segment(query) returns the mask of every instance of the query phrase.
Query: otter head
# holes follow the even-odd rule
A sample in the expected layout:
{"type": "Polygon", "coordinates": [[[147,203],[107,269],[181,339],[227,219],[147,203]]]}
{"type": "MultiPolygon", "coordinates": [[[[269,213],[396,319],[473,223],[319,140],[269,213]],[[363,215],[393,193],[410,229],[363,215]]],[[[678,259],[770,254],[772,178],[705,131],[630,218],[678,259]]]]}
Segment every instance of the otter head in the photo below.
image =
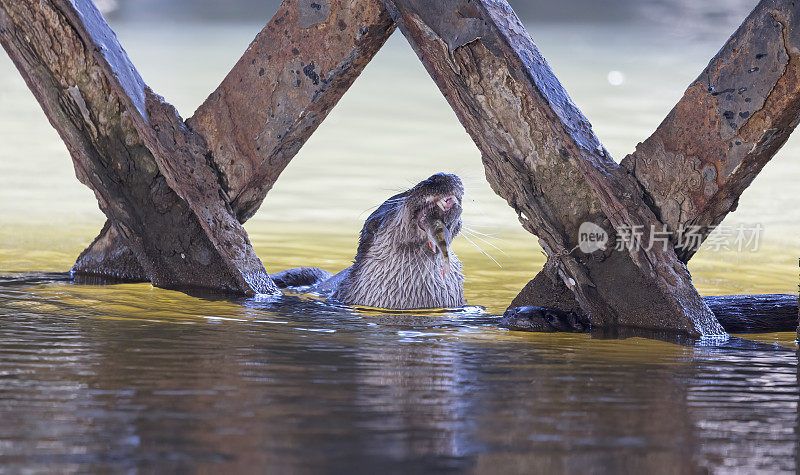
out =
{"type": "Polygon", "coordinates": [[[448,255],[450,245],[461,229],[462,200],[464,189],[460,178],[453,174],[438,173],[421,182],[412,188],[388,199],[367,219],[361,231],[358,254],[366,253],[377,242],[385,243],[400,248],[417,248],[432,258],[440,253],[444,256],[448,255]]]}
{"type": "Polygon", "coordinates": [[[391,197],[369,216],[361,231],[356,257],[347,277],[332,295],[342,303],[394,309],[410,309],[456,307],[464,304],[462,265],[450,250],[451,243],[461,230],[462,199],[464,191],[461,180],[456,175],[440,173],[432,176],[406,191],[391,197]]]}

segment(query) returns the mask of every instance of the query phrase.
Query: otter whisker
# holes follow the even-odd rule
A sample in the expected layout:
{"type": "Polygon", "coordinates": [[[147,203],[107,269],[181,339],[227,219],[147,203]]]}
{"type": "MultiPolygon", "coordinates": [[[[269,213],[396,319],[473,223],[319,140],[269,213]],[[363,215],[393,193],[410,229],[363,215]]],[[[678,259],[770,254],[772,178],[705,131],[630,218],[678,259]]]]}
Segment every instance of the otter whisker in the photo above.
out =
{"type": "Polygon", "coordinates": [[[480,201],[475,198],[472,194],[465,190],[464,193],[465,197],[469,198],[469,201],[473,203],[476,207],[477,208],[480,202],[480,201]]]}
{"type": "Polygon", "coordinates": [[[487,240],[482,238],[467,230],[462,229],[462,232],[468,234],[474,238],[479,240],[484,243],[488,245],[505,255],[507,254],[504,251],[487,240]]]}
{"type": "Polygon", "coordinates": [[[472,236],[480,239],[488,244],[492,244],[488,240],[498,241],[500,242],[507,243],[508,241],[504,239],[496,236],[498,234],[488,234],[480,232],[465,226],[462,226],[461,232],[469,232],[472,236]]]}
{"type": "MultiPolygon", "coordinates": [[[[466,182],[465,185],[465,186],[469,186],[474,185],[478,183],[478,181],[474,181],[470,182],[466,182]]],[[[466,194],[466,191],[465,192],[466,194]]]]}
{"type": "Polygon", "coordinates": [[[502,265],[495,259],[489,254],[481,248],[465,234],[462,233],[462,236],[469,242],[478,250],[492,261],[502,269],[502,265]]]}
{"type": "Polygon", "coordinates": [[[465,229],[471,232],[471,233],[479,235],[487,238],[494,239],[502,241],[506,241],[504,239],[497,237],[497,233],[489,234],[478,231],[462,224],[462,229],[465,229]]]}
{"type": "Polygon", "coordinates": [[[470,227],[481,228],[488,228],[497,229],[498,227],[497,225],[487,224],[467,223],[464,225],[469,224],[470,227]]]}

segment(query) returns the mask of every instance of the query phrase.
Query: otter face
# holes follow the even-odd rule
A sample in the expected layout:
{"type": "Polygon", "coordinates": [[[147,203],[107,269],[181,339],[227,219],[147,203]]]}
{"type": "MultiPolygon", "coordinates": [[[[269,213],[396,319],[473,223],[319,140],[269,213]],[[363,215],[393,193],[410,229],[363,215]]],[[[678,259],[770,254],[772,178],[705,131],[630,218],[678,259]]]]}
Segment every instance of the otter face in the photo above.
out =
{"type": "Polygon", "coordinates": [[[396,309],[449,308],[464,305],[462,267],[460,261],[449,249],[453,239],[461,230],[462,199],[464,192],[461,180],[455,175],[439,173],[421,182],[409,190],[391,197],[369,216],[361,231],[358,249],[353,265],[330,297],[342,303],[396,309]]]}
{"type": "Polygon", "coordinates": [[[438,173],[423,181],[412,188],[388,199],[367,219],[361,232],[358,254],[362,256],[378,241],[385,245],[389,243],[393,247],[418,247],[425,250],[433,256],[439,252],[445,253],[453,240],[461,230],[462,201],[464,189],[460,178],[453,174],[438,173]]]}
{"type": "Polygon", "coordinates": [[[414,240],[423,245],[427,244],[434,254],[438,251],[447,255],[452,240],[461,231],[461,224],[462,202],[464,190],[461,180],[455,175],[439,173],[423,181],[410,190],[403,204],[403,217],[411,230],[409,235],[418,239],[414,240]]]}

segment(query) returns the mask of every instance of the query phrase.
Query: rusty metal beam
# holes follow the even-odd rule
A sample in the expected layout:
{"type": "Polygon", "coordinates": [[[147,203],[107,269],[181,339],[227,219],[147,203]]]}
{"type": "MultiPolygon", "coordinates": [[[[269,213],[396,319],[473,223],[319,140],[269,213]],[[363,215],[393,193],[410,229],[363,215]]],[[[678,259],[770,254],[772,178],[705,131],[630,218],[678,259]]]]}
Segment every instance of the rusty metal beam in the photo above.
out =
{"type": "Polygon", "coordinates": [[[595,326],[623,326],[684,332],[693,335],[717,335],[725,333],[692,285],[690,275],[669,242],[657,242],[652,246],[631,246],[629,251],[616,251],[610,246],[604,251],[584,253],[578,248],[578,233],[583,222],[595,223],[613,238],[615,230],[625,226],[642,226],[644,240],[649,238],[651,228],[661,223],[645,203],[635,180],[608,155],[579,109],[573,104],[506,0],[383,0],[393,17],[483,154],[487,178],[495,191],[516,210],[524,228],[537,235],[550,258],[551,270],[571,289],[595,326]]]}

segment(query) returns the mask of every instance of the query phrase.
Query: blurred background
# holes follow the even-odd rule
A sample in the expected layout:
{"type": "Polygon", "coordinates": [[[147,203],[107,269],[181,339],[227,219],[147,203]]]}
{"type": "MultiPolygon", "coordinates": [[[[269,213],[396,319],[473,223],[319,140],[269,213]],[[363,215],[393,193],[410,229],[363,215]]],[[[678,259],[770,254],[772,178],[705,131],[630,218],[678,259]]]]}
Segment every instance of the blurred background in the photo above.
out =
{"type": "MultiPolygon", "coordinates": [[[[694,1],[688,0],[515,0],[510,2],[520,18],[529,23],[626,23],[640,21],[671,23],[676,20],[687,21],[702,30],[712,23],[739,24],[742,13],[754,7],[754,2],[749,0],[694,1]]],[[[96,3],[109,20],[116,21],[180,22],[184,21],[249,22],[257,18],[269,18],[278,8],[280,0],[230,0],[223,2],[212,0],[97,0],[96,3]]],[[[686,25],[682,24],[676,29],[685,29],[686,25]]]]}
{"type": "MultiPolygon", "coordinates": [[[[464,219],[470,228],[488,235],[487,242],[475,242],[500,263],[496,264],[461,238],[455,247],[466,264],[468,300],[499,312],[545,261],[534,237],[522,230],[512,210],[486,185],[479,153],[401,35],[396,33],[286,170],[256,216],[246,226],[256,249],[270,271],[311,264],[335,271],[347,266],[355,253],[357,232],[373,208],[391,195],[440,170],[460,174],[469,187],[464,219]]],[[[533,0],[511,2],[549,63],[615,159],[620,160],[651,133],[755,4],[754,0],[533,0]]],[[[99,230],[104,220],[91,191],[77,183],[65,148],[5,54],[0,54],[0,271],[66,270],[99,230]]],[[[97,0],[146,82],[188,117],[221,80],[277,8],[278,1],[232,0],[97,0]]],[[[796,292],[800,215],[793,193],[800,178],[800,139],[794,136],[743,196],[738,210],[724,225],[763,225],[758,252],[705,249],[690,263],[696,284],[703,294],[796,292]]]]}

